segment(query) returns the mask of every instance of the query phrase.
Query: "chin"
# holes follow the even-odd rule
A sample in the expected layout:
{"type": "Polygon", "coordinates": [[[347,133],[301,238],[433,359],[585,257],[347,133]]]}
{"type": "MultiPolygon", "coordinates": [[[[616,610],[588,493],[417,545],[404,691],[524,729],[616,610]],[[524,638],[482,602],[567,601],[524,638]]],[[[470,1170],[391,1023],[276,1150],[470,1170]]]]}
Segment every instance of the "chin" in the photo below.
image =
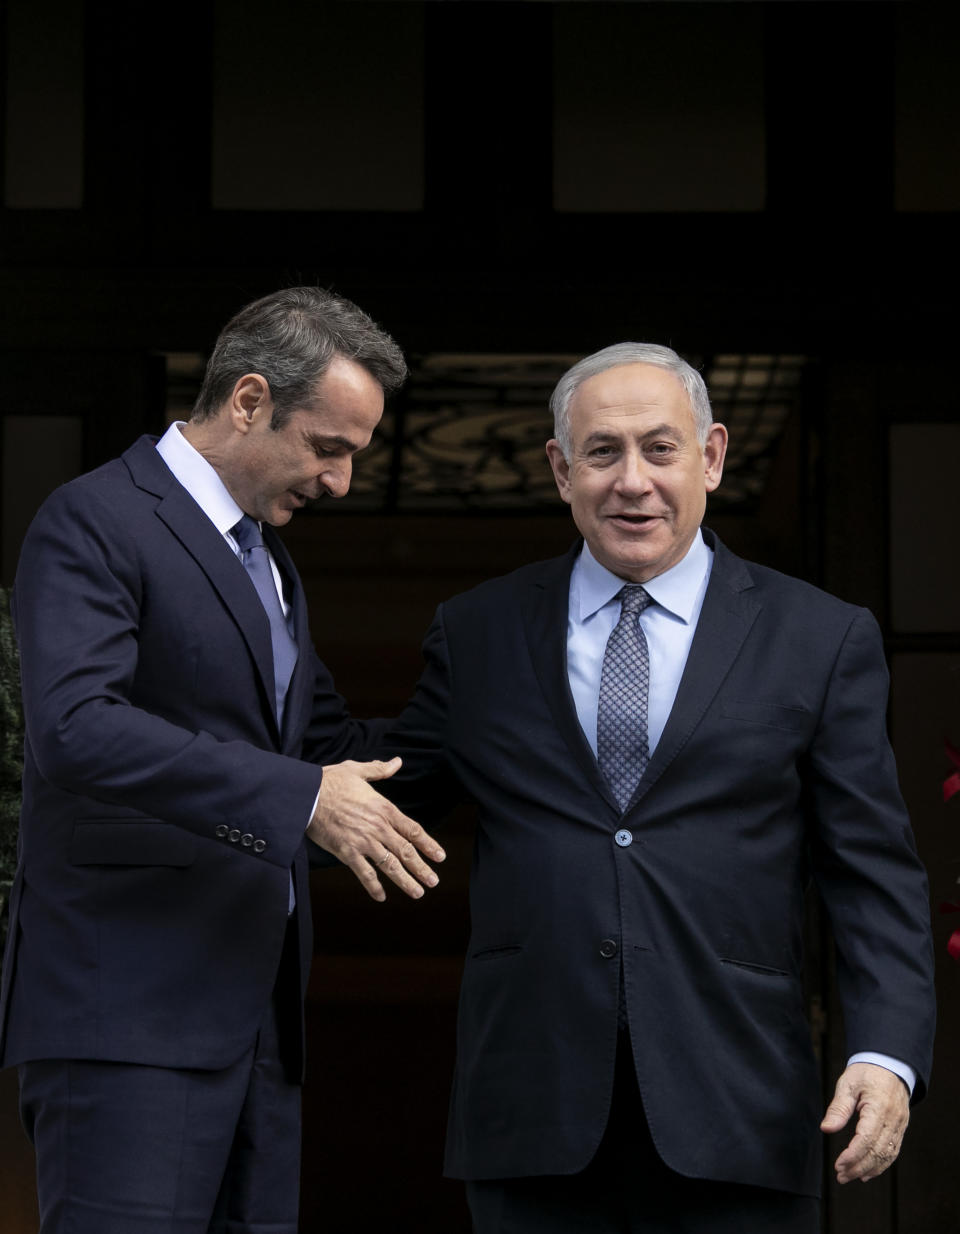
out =
{"type": "Polygon", "coordinates": [[[609,556],[607,566],[612,572],[629,581],[642,583],[654,577],[668,568],[671,563],[667,554],[653,553],[640,553],[620,552],[609,556]]]}
{"type": "Polygon", "coordinates": [[[626,581],[634,583],[643,583],[648,581],[659,572],[656,566],[652,563],[622,562],[615,567],[612,572],[626,581]]]}
{"type": "Polygon", "coordinates": [[[644,581],[633,576],[642,575],[648,578],[657,572],[658,565],[661,558],[661,554],[625,549],[621,544],[616,551],[606,554],[608,567],[613,572],[625,578],[629,577],[634,581],[644,581]]]}

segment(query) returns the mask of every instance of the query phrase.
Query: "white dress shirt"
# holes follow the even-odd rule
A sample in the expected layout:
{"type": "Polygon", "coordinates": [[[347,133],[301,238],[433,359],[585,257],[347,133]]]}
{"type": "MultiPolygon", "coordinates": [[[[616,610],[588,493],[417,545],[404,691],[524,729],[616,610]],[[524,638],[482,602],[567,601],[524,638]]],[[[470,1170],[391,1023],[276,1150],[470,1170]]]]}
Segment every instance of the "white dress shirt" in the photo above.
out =
{"type": "MultiPolygon", "coordinates": [[[[642,585],[653,602],[637,617],[648,644],[650,669],[648,705],[648,746],[651,757],[666,725],[687,660],[708,585],[713,562],[713,554],[698,533],[682,561],[642,585]]],[[[581,727],[595,755],[597,751],[597,714],[602,667],[607,640],[619,620],[621,606],[616,596],[626,582],[597,562],[586,543],[571,572],[567,635],[567,668],[570,687],[581,727]]],[[[904,1062],[872,1051],[854,1054],[847,1063],[866,1062],[881,1065],[900,1077],[912,1094],[916,1081],[916,1071],[904,1062]]]]}
{"type": "MultiPolygon", "coordinates": [[[[171,424],[155,447],[174,476],[196,502],[222,535],[236,556],[242,560],[242,551],[230,531],[244,515],[244,511],[238,506],[214,468],[190,443],[181,432],[184,422],[179,421],[171,424]]],[[[284,597],[282,579],[272,554],[266,550],[285,618],[289,619],[291,608],[284,597]]]]}
{"type": "MultiPolygon", "coordinates": [[[[156,444],[156,449],[176,479],[197,503],[203,512],[218,529],[236,556],[242,561],[242,551],[230,531],[244,515],[244,511],[238,506],[214,468],[190,443],[180,432],[184,422],[174,422],[156,444]]],[[[289,620],[291,608],[284,597],[282,579],[273,557],[267,548],[267,554],[285,618],[289,620]]],[[[291,870],[288,911],[292,913],[295,902],[293,876],[291,870]]],[[[305,830],[314,814],[314,810],[304,825],[305,830]]]]}

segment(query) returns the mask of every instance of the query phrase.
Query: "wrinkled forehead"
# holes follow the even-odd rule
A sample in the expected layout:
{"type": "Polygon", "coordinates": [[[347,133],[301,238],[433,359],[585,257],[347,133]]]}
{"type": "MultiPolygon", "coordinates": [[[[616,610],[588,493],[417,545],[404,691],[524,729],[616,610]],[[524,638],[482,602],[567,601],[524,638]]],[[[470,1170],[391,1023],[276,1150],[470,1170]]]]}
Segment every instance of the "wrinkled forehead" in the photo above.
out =
{"type": "Polygon", "coordinates": [[[695,430],[694,416],[687,393],[678,378],[669,371],[646,364],[631,364],[609,369],[584,381],[574,393],[569,407],[572,432],[578,437],[590,433],[606,423],[613,432],[647,432],[644,426],[659,423],[670,424],[679,432],[687,433],[695,430]]]}

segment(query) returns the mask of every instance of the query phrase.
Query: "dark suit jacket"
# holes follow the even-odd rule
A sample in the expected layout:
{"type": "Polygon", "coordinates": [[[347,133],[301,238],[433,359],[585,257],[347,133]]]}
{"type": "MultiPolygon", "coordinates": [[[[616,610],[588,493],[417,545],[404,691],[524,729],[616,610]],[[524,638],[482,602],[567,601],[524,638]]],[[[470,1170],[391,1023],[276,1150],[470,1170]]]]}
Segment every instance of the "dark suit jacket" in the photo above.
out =
{"type": "Polygon", "coordinates": [[[809,870],[817,879],[837,937],[848,1051],[875,1050],[910,1062],[926,1086],[933,1028],[932,959],[925,878],[913,846],[885,730],[886,673],[879,631],[870,615],[796,580],[736,558],[706,533],[716,555],[704,606],[672,713],[630,808],[621,816],[577,721],[565,667],[569,575],[575,553],[519,570],[442,605],[425,642],[426,668],[414,698],[386,739],[385,751],[404,755],[399,801],[429,821],[431,804],[472,797],[480,816],[471,881],[472,936],[463,978],[447,1154],[449,1174],[483,1178],[576,1172],[588,1164],[605,1127],[613,1083],[621,957],[637,1075],[654,1142],[665,1161],[680,1173],[814,1194],[819,1188],[821,1095],[800,985],[802,917],[809,870]]]}
{"type": "Polygon", "coordinates": [[[271,996],[287,928],[289,871],[294,868],[302,988],[311,954],[305,830],[322,774],[302,758],[330,763],[360,754],[369,734],[351,720],[310,643],[305,604],[295,570],[277,537],[265,536],[289,584],[300,656],[287,696],[283,733],[276,726],[269,622],[247,573],[218,531],[169,471],[149,438],[141,438],[124,456],[56,491],[38,513],[24,544],[15,589],[15,621],[21,649],[26,733],[20,869],[16,880],[0,1010],[3,1066],[38,1058],[88,1058],[194,1068],[218,1068],[233,1062],[251,1045],[271,996]]]}

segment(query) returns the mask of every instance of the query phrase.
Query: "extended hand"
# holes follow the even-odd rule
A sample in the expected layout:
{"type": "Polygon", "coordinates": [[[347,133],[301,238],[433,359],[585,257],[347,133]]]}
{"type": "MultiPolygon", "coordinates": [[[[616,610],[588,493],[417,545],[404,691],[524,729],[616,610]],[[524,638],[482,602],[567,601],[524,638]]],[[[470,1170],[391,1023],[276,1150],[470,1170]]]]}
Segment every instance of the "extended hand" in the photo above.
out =
{"type": "Polygon", "coordinates": [[[323,778],[315,810],[307,830],[307,836],[350,868],[373,899],[383,901],[386,897],[378,875],[383,873],[414,899],[421,897],[425,886],[436,886],[438,877],[421,858],[417,850],[437,861],[445,859],[444,850],[416,823],[370,786],[368,781],[389,778],[399,769],[402,760],[396,757],[388,762],[345,762],[324,767],[323,778]]]}
{"type": "Polygon", "coordinates": [[[846,1126],[855,1111],[859,1114],[854,1136],[835,1164],[838,1181],[842,1184],[857,1179],[865,1182],[883,1173],[898,1156],[909,1118],[909,1095],[905,1084],[897,1075],[882,1066],[862,1062],[852,1064],[839,1077],[833,1099],[821,1124],[821,1131],[834,1134],[846,1126]]]}

